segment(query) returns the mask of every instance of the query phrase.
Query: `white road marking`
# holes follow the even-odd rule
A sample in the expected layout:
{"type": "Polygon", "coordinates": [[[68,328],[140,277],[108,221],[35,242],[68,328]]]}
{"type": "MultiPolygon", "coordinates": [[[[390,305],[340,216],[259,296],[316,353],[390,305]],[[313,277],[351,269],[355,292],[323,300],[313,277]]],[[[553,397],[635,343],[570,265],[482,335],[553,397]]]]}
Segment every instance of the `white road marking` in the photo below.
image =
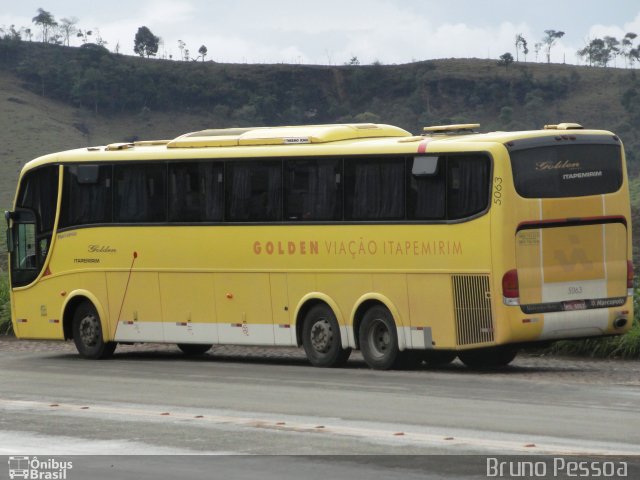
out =
{"type": "MultiPolygon", "coordinates": [[[[0,399],[0,409],[11,411],[46,411],[49,415],[54,411],[63,415],[84,416],[113,419],[120,421],[197,422],[202,426],[217,428],[228,427],[271,430],[298,434],[331,435],[355,438],[365,442],[399,445],[430,446],[451,449],[452,453],[469,450],[498,452],[502,454],[516,454],[521,453],[556,455],[640,455],[640,446],[631,444],[577,440],[564,438],[529,435],[520,435],[439,427],[435,428],[406,425],[394,425],[379,423],[346,421],[337,418],[315,417],[305,417],[203,409],[199,410],[188,410],[183,408],[154,406],[149,408],[143,408],[122,404],[100,404],[52,403],[39,401],[0,399]]],[[[0,445],[5,444],[0,437],[0,445]]],[[[150,447],[157,450],[163,447],[150,447]]],[[[134,453],[127,449],[126,453],[134,453]]]]}
{"type": "Polygon", "coordinates": [[[14,431],[0,431],[0,455],[144,455],[224,455],[237,454],[237,452],[205,451],[206,452],[153,445],[140,442],[134,442],[126,439],[100,440],[53,435],[14,431]]]}

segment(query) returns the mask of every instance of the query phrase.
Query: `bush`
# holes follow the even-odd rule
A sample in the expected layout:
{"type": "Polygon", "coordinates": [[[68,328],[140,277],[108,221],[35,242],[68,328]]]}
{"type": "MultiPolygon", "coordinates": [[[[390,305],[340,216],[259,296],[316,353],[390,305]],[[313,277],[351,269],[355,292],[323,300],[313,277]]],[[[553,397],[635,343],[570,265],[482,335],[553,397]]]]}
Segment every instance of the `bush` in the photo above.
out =
{"type": "Polygon", "coordinates": [[[8,275],[5,273],[0,273],[0,335],[12,334],[13,332],[11,321],[11,313],[9,297],[8,275]]]}
{"type": "Polygon", "coordinates": [[[640,358],[640,288],[636,288],[634,293],[634,316],[631,330],[624,335],[613,337],[590,339],[575,341],[559,341],[549,348],[546,353],[585,356],[596,358],[609,358],[636,359],[640,358]]]}

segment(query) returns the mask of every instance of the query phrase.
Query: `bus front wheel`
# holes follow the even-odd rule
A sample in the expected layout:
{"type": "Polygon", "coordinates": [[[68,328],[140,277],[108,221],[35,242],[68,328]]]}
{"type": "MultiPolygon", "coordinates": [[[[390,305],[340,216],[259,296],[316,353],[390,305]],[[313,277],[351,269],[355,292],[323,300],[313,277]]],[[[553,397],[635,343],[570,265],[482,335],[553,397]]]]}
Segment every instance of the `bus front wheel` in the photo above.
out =
{"type": "Polygon", "coordinates": [[[371,368],[381,370],[387,370],[396,367],[401,366],[403,358],[398,346],[397,332],[395,323],[390,313],[385,307],[380,306],[376,306],[369,309],[365,314],[359,329],[359,339],[360,349],[365,361],[371,368]]]}
{"type": "Polygon", "coordinates": [[[458,352],[459,359],[467,366],[474,369],[490,369],[504,367],[514,360],[518,352],[516,348],[508,345],[462,351],[458,352]]]}
{"type": "Polygon", "coordinates": [[[78,305],[74,313],[72,328],[74,342],[79,353],[82,357],[92,359],[105,359],[111,357],[115,350],[117,342],[104,342],[101,322],[100,318],[94,306],[89,301],[84,301],[78,305]]]}
{"type": "Polygon", "coordinates": [[[327,305],[319,304],[310,309],[305,317],[303,327],[303,337],[302,342],[307,357],[311,364],[318,367],[338,367],[344,365],[350,356],[351,349],[343,349],[341,339],[339,325],[333,312],[327,305]]]}

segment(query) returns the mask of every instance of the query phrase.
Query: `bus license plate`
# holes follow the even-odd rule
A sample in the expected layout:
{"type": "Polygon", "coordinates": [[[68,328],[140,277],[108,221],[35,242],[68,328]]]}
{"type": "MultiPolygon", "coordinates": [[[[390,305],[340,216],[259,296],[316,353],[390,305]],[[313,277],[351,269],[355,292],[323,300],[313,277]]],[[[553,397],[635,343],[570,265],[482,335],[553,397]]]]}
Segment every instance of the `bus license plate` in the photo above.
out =
{"type": "Polygon", "coordinates": [[[571,311],[584,310],[587,308],[586,303],[585,301],[568,301],[563,303],[564,310],[567,311],[571,311]]]}

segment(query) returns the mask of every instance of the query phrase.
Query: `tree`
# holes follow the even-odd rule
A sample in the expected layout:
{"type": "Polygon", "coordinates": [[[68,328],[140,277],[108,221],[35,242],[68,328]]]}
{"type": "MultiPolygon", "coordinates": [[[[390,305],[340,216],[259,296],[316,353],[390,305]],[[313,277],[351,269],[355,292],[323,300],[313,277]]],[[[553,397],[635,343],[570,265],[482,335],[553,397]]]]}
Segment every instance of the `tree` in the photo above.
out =
{"type": "Polygon", "coordinates": [[[604,39],[596,38],[590,41],[589,44],[582,49],[578,50],[577,55],[588,60],[590,66],[597,66],[606,67],[612,59],[616,56],[619,51],[617,47],[617,40],[612,37],[605,37],[604,39]]]}
{"type": "Polygon", "coordinates": [[[608,60],[613,59],[615,62],[615,58],[621,50],[617,46],[621,44],[615,37],[605,36],[603,40],[605,44],[608,55],[608,60]]]}
{"type": "Polygon", "coordinates": [[[139,27],[134,39],[134,52],[142,57],[144,56],[148,57],[155,56],[158,50],[160,39],[152,33],[148,27],[144,26],[139,27]]]}
{"type": "Polygon", "coordinates": [[[589,64],[591,67],[591,57],[589,53],[589,45],[588,45],[581,49],[580,49],[576,52],[578,57],[585,59],[585,61],[589,60],[589,64]]]}
{"type": "Polygon", "coordinates": [[[520,49],[522,49],[525,56],[525,63],[526,61],[526,54],[528,53],[527,44],[526,40],[525,39],[522,34],[518,33],[515,38],[516,62],[517,61],[519,61],[519,53],[520,49]]]}
{"type": "Polygon", "coordinates": [[[208,51],[205,45],[203,45],[199,48],[198,52],[202,58],[203,63],[204,61],[208,51]]]}
{"type": "Polygon", "coordinates": [[[5,29],[0,28],[0,38],[13,41],[20,41],[21,39],[21,31],[24,29],[16,30],[16,29],[14,24],[10,25],[10,26],[8,30],[3,30],[5,29]]]}
{"type": "Polygon", "coordinates": [[[637,34],[633,32],[628,32],[622,40],[621,44],[620,51],[625,60],[625,69],[627,66],[627,62],[630,61],[633,63],[630,53],[633,49],[633,42],[637,36],[637,34]]]}
{"type": "Polygon", "coordinates": [[[605,66],[608,62],[610,58],[604,41],[598,37],[589,42],[585,47],[577,52],[578,56],[584,58],[589,61],[589,66],[605,66]]]}
{"type": "Polygon", "coordinates": [[[83,45],[84,44],[88,43],[89,39],[88,37],[92,36],[93,32],[90,30],[78,30],[77,34],[75,35],[79,38],[82,38],[83,45]]]}
{"type": "Polygon", "coordinates": [[[109,43],[107,42],[109,41],[104,40],[101,36],[98,28],[96,27],[94,28],[95,34],[95,42],[97,45],[104,46],[109,43]]]}
{"type": "Polygon", "coordinates": [[[544,45],[546,45],[546,51],[547,63],[550,63],[550,55],[551,49],[554,45],[558,39],[564,36],[565,32],[553,30],[544,30],[546,35],[543,40],[544,45]]]}
{"type": "Polygon", "coordinates": [[[503,106],[500,111],[499,115],[499,119],[502,124],[506,126],[508,126],[512,121],[513,112],[513,108],[509,106],[503,106]]]}
{"type": "Polygon", "coordinates": [[[186,43],[184,41],[180,40],[178,40],[178,47],[181,53],[181,60],[184,60],[184,51],[186,47],[186,43]]]}
{"type": "Polygon", "coordinates": [[[507,70],[509,66],[512,62],[513,64],[514,59],[511,53],[507,52],[505,53],[499,57],[500,59],[497,64],[500,66],[504,66],[507,70]]]}
{"type": "Polygon", "coordinates": [[[32,22],[36,25],[40,26],[42,30],[42,40],[44,43],[48,43],[51,30],[58,25],[51,13],[39,8],[38,11],[38,15],[32,18],[32,22]]]}
{"type": "Polygon", "coordinates": [[[543,98],[543,94],[540,90],[536,89],[526,93],[524,101],[524,114],[531,126],[538,125],[542,123],[547,112],[547,106],[543,98]]]}
{"type": "Polygon", "coordinates": [[[630,63],[633,68],[633,62],[640,62],[640,46],[630,50],[628,56],[630,63]]]}
{"type": "Polygon", "coordinates": [[[536,63],[538,60],[538,56],[543,44],[541,43],[543,42],[538,42],[534,44],[534,54],[535,52],[536,63]]]}
{"type": "Polygon", "coordinates": [[[75,16],[70,18],[62,18],[60,21],[60,29],[65,46],[70,46],[70,37],[78,32],[76,25],[78,23],[78,19],[75,16]]]}

